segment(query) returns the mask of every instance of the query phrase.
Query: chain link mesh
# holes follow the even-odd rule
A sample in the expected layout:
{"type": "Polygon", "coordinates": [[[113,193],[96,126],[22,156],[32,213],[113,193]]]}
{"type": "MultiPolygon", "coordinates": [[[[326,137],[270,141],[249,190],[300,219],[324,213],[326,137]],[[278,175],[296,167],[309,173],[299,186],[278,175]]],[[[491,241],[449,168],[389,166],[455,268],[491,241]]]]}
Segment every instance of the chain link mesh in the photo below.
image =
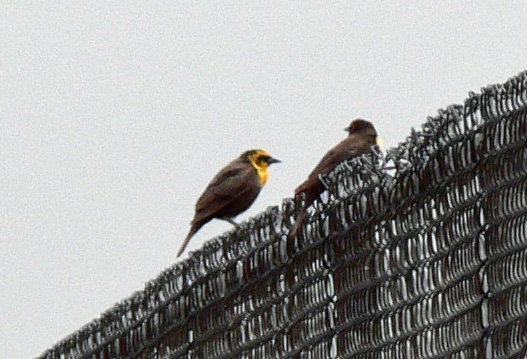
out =
{"type": "Polygon", "coordinates": [[[397,147],[389,150],[386,156],[368,155],[342,164],[324,179],[328,190],[314,206],[298,238],[286,239],[299,204],[287,198],[280,207],[273,207],[234,230],[209,242],[187,260],[168,269],[142,290],[111,309],[43,354],[41,359],[104,358],[280,358],[303,359],[334,358],[342,359],[437,358],[524,358],[527,350],[527,71],[502,84],[486,87],[478,94],[471,93],[463,105],[451,106],[431,118],[397,147]],[[386,170],[386,163],[393,164],[394,170],[386,170]]]}

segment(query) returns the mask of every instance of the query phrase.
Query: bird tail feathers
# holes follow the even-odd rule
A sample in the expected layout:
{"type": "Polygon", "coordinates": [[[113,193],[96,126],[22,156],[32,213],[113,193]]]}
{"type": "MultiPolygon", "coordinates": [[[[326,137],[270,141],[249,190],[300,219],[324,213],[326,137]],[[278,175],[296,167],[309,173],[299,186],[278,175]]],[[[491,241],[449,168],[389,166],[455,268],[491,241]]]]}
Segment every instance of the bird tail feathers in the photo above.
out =
{"type": "Polygon", "coordinates": [[[178,257],[182,254],[189,242],[191,238],[205,223],[201,222],[192,222],[191,228],[184,241],[180,249],[177,254],[177,258],[178,257]]]}
{"type": "Polygon", "coordinates": [[[304,206],[299,214],[293,227],[290,231],[288,235],[289,238],[292,238],[296,236],[301,228],[303,222],[307,215],[307,208],[304,206]]]}

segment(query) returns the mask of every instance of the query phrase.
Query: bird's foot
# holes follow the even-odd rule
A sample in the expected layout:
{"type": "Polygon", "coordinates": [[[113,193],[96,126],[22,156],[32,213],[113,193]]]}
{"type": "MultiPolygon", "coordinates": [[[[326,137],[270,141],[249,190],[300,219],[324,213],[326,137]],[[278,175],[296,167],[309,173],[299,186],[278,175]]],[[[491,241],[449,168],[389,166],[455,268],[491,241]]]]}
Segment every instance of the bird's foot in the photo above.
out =
{"type": "Polygon", "coordinates": [[[230,223],[231,224],[237,229],[240,229],[241,228],[239,224],[234,221],[233,219],[226,217],[222,217],[218,219],[223,220],[230,223]]]}

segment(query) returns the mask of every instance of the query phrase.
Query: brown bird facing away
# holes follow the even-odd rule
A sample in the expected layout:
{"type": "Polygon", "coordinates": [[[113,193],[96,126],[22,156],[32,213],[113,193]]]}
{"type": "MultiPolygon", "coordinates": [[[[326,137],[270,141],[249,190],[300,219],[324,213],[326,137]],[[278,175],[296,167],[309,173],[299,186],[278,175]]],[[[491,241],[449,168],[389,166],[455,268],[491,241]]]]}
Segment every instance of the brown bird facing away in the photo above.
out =
{"type": "Polygon", "coordinates": [[[208,185],[198,200],[195,207],[195,215],[191,223],[191,228],[182,245],[177,255],[179,257],[186,247],[191,237],[204,225],[215,218],[227,221],[236,226],[238,225],[231,219],[248,209],[255,200],[268,179],[268,173],[267,169],[270,164],[282,162],[272,157],[265,151],[259,149],[255,149],[244,152],[236,159],[221,169],[208,185]]]}
{"type": "Polygon", "coordinates": [[[381,145],[380,138],[377,137],[377,133],[372,123],[362,119],[355,119],[344,130],[348,132],[349,136],[343,140],[326,154],[310,174],[305,182],[302,183],[295,191],[295,197],[305,193],[305,202],[296,220],[296,222],[289,234],[290,238],[296,236],[307,214],[307,209],[314,201],[325,189],[319,177],[321,175],[325,175],[332,171],[336,166],[342,162],[365,153],[371,152],[376,145],[381,145]]]}

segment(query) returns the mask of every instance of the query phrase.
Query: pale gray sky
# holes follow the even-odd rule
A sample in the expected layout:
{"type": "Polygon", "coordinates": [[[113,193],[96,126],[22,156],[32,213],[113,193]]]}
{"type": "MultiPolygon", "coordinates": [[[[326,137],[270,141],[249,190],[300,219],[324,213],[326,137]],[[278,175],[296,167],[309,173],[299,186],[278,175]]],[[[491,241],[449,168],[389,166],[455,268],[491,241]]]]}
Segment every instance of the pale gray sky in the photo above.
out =
{"type": "MultiPolygon", "coordinates": [[[[346,136],[342,130],[355,116],[373,120],[388,148],[403,140],[410,130],[441,108],[464,100],[469,90],[477,91],[486,84],[501,82],[527,68],[527,1],[434,2],[430,1],[312,1],[268,1],[255,6],[240,1],[204,2],[196,1],[122,2],[87,4],[83,1],[53,2],[3,2],[0,6],[0,270],[0,357],[14,359],[33,358],[135,291],[176,261],[175,254],[188,230],[196,199],[216,172],[245,149],[263,148],[284,162],[271,168],[269,181],[254,205],[240,219],[245,219],[288,197],[328,149],[346,136]]],[[[198,248],[204,241],[231,228],[228,223],[212,222],[201,230],[190,243],[189,250],[198,248]]]]}

